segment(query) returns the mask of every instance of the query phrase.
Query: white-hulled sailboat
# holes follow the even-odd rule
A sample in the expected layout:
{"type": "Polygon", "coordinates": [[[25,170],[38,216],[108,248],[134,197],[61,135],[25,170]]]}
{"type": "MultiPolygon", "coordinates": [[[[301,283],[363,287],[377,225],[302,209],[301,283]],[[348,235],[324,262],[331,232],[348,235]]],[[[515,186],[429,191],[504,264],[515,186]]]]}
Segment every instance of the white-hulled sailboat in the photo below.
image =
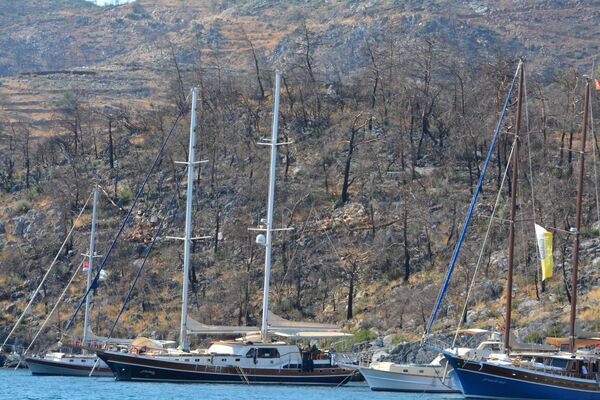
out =
{"type": "MultiPolygon", "coordinates": [[[[75,347],[81,347],[82,353],[78,354],[59,352],[50,352],[37,356],[24,357],[30,370],[33,375],[56,375],[79,376],[89,376],[93,369],[92,376],[112,376],[111,371],[105,363],[99,360],[93,350],[106,342],[105,338],[99,337],[93,334],[90,327],[91,290],[86,297],[83,333],[82,339],[71,344],[75,347]],[[98,361],[98,364],[93,371],[94,366],[98,361]]],[[[92,275],[95,250],[95,236],[97,209],[98,191],[96,187],[93,194],[92,222],[88,257],[84,264],[84,268],[87,263],[87,290],[93,284],[92,275]]],[[[124,339],[110,339],[108,343],[116,345],[127,345],[132,340],[124,339]]]]}
{"type": "Polygon", "coordinates": [[[338,366],[332,357],[326,356],[314,361],[308,352],[302,352],[298,346],[271,340],[271,334],[284,337],[303,338],[335,337],[346,336],[336,327],[310,323],[296,323],[271,316],[269,322],[269,286],[274,207],[278,120],[280,85],[280,74],[276,73],[272,141],[263,144],[271,146],[270,173],[266,225],[257,229],[266,233],[257,236],[257,243],[266,246],[265,261],[262,323],[260,330],[256,327],[225,327],[204,325],[187,317],[187,285],[189,266],[189,253],[191,238],[191,216],[196,120],[197,88],[192,91],[192,111],[188,160],[188,179],[184,255],[183,291],[179,350],[168,352],[158,349],[142,349],[138,354],[101,351],[97,354],[112,370],[117,380],[191,382],[301,384],[322,385],[338,385],[347,382],[355,374],[353,369],[338,366]],[[190,351],[187,339],[189,333],[252,335],[244,340],[215,342],[207,349],[190,351]]]}

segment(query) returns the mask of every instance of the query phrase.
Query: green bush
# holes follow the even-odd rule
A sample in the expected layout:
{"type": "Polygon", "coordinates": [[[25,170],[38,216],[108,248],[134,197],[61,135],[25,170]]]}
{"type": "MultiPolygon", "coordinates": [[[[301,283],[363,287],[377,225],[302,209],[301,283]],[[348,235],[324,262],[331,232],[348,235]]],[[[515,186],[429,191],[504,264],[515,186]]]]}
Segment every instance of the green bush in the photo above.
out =
{"type": "Polygon", "coordinates": [[[18,200],[15,204],[15,211],[20,214],[24,214],[25,213],[31,209],[31,202],[25,199],[20,199],[22,200],[18,200]]]}
{"type": "Polygon", "coordinates": [[[524,338],[524,342],[527,343],[536,343],[540,344],[543,343],[544,336],[539,332],[535,331],[527,334],[524,338]]]}
{"type": "Polygon", "coordinates": [[[128,187],[124,187],[126,188],[121,189],[119,194],[122,203],[125,204],[129,203],[133,198],[133,191],[128,187]]]}
{"type": "Polygon", "coordinates": [[[545,332],[544,336],[547,337],[560,337],[564,336],[563,330],[558,326],[554,326],[545,332]]]}

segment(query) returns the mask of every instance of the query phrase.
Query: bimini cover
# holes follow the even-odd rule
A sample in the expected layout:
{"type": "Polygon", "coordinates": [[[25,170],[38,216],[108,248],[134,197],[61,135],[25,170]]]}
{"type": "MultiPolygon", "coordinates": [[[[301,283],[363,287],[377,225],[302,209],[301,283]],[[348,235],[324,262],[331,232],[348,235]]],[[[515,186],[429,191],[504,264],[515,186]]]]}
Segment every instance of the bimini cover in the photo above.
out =
{"type": "Polygon", "coordinates": [[[163,345],[158,341],[145,337],[136,337],[131,343],[131,345],[137,348],[141,348],[144,347],[148,349],[158,350],[162,350],[163,349],[163,345]]]}

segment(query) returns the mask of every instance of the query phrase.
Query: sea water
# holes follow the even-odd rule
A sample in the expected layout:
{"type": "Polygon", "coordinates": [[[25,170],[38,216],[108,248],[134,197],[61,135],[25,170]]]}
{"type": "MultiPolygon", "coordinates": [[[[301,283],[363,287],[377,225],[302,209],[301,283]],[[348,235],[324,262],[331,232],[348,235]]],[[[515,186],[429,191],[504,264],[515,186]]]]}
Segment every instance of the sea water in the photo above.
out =
{"type": "Polygon", "coordinates": [[[366,383],[352,382],[341,387],[253,385],[235,384],[187,384],[123,382],[108,378],[65,377],[57,376],[32,376],[27,369],[14,370],[0,368],[0,400],[36,400],[40,399],[57,400],[110,400],[114,399],[141,400],[180,400],[184,399],[203,400],[390,400],[429,400],[460,399],[461,395],[440,395],[384,392],[372,392],[366,383]]]}

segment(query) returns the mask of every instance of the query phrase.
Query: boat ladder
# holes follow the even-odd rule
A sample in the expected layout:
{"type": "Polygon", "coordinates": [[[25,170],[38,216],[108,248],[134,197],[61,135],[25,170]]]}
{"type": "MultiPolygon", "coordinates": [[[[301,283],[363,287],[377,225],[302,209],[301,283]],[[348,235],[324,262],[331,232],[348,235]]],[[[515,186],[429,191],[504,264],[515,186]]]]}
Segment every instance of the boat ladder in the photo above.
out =
{"type": "Polygon", "coordinates": [[[245,373],[244,372],[242,367],[236,365],[235,367],[236,367],[239,373],[239,374],[243,379],[246,384],[250,384],[250,383],[245,373]]]}

